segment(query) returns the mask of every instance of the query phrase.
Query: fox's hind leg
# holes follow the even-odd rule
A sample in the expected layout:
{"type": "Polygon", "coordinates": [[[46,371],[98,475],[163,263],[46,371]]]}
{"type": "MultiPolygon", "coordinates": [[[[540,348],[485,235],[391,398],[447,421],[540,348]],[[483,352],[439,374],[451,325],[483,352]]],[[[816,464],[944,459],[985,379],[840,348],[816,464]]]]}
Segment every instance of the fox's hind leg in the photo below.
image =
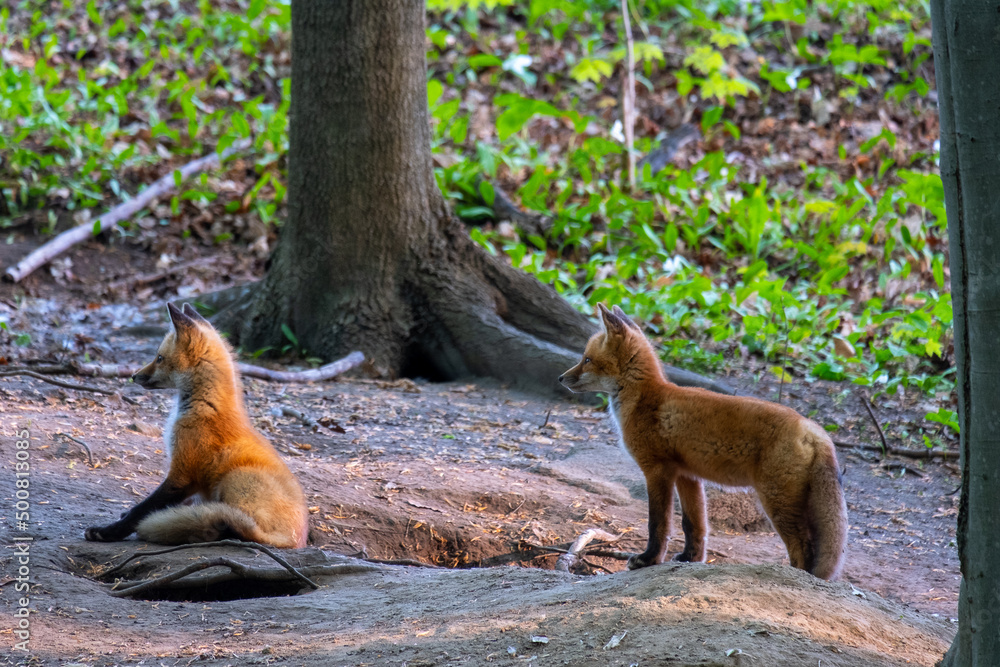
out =
{"type": "Polygon", "coordinates": [[[785,545],[790,559],[790,564],[794,567],[808,571],[812,566],[814,557],[807,518],[807,509],[804,492],[799,499],[798,495],[792,499],[783,498],[780,502],[775,502],[773,498],[768,498],[760,494],[761,502],[772,523],[785,545]]]}
{"type": "Polygon", "coordinates": [[[646,478],[647,491],[649,499],[648,542],[644,553],[633,555],[628,562],[628,569],[636,569],[662,563],[665,557],[672,525],[674,486],[676,470],[659,467],[643,471],[646,478]]]}
{"type": "Polygon", "coordinates": [[[703,484],[699,479],[682,475],[676,479],[677,492],[680,498],[682,511],[682,526],[685,537],[685,546],[683,551],[675,555],[673,560],[681,562],[703,562],[705,558],[705,546],[708,529],[706,501],[703,484]]]}

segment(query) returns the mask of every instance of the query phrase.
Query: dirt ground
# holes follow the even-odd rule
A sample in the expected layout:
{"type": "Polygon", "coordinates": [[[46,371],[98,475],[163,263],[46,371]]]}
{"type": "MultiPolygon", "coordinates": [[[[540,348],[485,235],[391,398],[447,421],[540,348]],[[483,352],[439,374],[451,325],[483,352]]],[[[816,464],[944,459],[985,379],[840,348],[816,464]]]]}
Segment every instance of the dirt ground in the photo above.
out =
{"type": "MultiPolygon", "coordinates": [[[[578,535],[593,526],[622,536],[611,549],[639,550],[645,539],[645,493],[638,469],[617,445],[601,409],[521,394],[487,383],[390,382],[359,377],[308,386],[245,381],[248,407],[258,426],[277,446],[305,487],[311,512],[313,546],[289,557],[295,565],[363,562],[347,556],[418,561],[438,568],[379,565],[373,570],[318,577],[321,589],[287,597],[257,597],[265,586],[188,589],[168,599],[134,600],[111,597],[100,573],[148,546],[134,541],[97,545],[82,541],[84,527],[107,522],[157,487],[166,462],[160,432],[172,397],[117,380],[63,378],[120,391],[111,398],[16,377],[0,379],[1,534],[0,589],[7,620],[17,607],[13,556],[14,434],[31,431],[31,648],[34,664],[222,664],[439,665],[492,663],[598,665],[933,665],[954,635],[959,576],[954,538],[959,479],[954,464],[905,460],[880,463],[871,452],[839,449],[852,527],[843,581],[826,583],[790,568],[781,542],[746,494],[712,492],[709,565],[668,565],[625,573],[620,559],[590,556],[571,573],[552,571],[556,556],[578,535]],[[312,428],[281,410],[289,407],[320,423],[312,428]]],[[[220,282],[209,263],[141,285],[121,285],[122,276],[156,274],[151,258],[95,243],[71,253],[72,271],[41,274],[24,288],[0,285],[0,308],[13,332],[31,334],[31,345],[18,347],[12,333],[0,333],[0,353],[8,364],[76,360],[138,364],[151,358],[164,327],[162,295],[184,295],[220,282]]],[[[878,438],[856,392],[841,384],[794,381],[782,388],[783,400],[825,425],[837,425],[837,440],[872,444],[878,438]]],[[[928,408],[924,396],[881,397],[876,408],[892,445],[923,446],[910,436],[928,408]]],[[[205,549],[142,557],[114,576],[147,578],[188,564],[205,549]]],[[[727,380],[741,392],[774,399],[778,385],[750,359],[727,380]]],[[[231,277],[251,276],[253,267],[232,256],[222,262],[231,277]]],[[[236,547],[225,552],[256,566],[269,559],[236,547]]],[[[24,243],[0,249],[0,263],[24,253],[24,243]]],[[[15,641],[9,620],[0,625],[5,646],[15,641]]],[[[9,652],[0,662],[16,663],[21,656],[9,652]]]]}

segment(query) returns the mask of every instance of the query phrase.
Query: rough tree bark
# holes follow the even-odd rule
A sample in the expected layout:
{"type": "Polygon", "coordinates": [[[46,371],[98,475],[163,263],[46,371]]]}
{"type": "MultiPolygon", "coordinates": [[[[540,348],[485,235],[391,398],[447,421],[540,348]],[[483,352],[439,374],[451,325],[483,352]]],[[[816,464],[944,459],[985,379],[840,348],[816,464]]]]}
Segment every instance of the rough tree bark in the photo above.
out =
{"type": "MultiPolygon", "coordinates": [[[[331,359],[357,348],[389,375],[417,375],[440,380],[476,375],[492,377],[527,388],[560,392],[556,378],[577,359],[595,326],[549,288],[482,251],[453,217],[437,187],[432,168],[427,100],[423,0],[295,0],[292,4],[292,95],[289,166],[289,213],[266,278],[230,304],[222,299],[216,320],[246,350],[282,344],[281,324],[287,324],[307,351],[331,359]]],[[[672,373],[676,381],[726,391],[726,387],[682,371],[672,373]]]]}
{"type": "Polygon", "coordinates": [[[1000,13],[995,2],[980,0],[931,0],[933,40],[941,129],[941,170],[947,209],[958,387],[962,480],[957,536],[962,575],[959,604],[959,627],[956,639],[941,664],[951,666],[996,665],[1000,653],[1000,526],[1000,388],[1000,358],[996,353],[1000,319],[1000,200],[997,196],[1000,172],[1000,59],[996,56],[1000,41],[1000,13]]]}

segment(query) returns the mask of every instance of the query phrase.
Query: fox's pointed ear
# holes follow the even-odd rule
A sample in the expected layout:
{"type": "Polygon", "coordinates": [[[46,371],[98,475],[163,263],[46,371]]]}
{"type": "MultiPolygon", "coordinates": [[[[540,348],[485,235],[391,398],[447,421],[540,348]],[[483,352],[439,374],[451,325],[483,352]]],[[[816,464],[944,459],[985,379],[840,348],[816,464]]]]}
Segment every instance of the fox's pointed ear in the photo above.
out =
{"type": "Polygon", "coordinates": [[[619,306],[615,305],[612,310],[612,314],[616,315],[620,319],[624,322],[625,325],[637,331],[641,331],[640,327],[629,317],[625,313],[619,306]]]}
{"type": "Polygon", "coordinates": [[[210,322],[200,314],[194,306],[189,303],[185,303],[182,307],[182,312],[196,322],[210,325],[210,322]]]}
{"type": "Polygon", "coordinates": [[[167,306],[169,315],[174,329],[179,335],[186,333],[195,327],[194,321],[180,309],[175,306],[172,302],[168,302],[167,306]]]}
{"type": "Polygon", "coordinates": [[[627,324],[611,311],[602,303],[598,303],[598,314],[601,320],[604,330],[609,334],[621,335],[625,330],[627,324]]]}

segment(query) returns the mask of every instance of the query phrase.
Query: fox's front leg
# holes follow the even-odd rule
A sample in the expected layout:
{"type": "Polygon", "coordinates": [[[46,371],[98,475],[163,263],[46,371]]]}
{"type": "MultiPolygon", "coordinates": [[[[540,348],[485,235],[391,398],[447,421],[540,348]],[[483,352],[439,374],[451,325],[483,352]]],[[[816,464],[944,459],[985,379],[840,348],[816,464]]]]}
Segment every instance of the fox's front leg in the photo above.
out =
{"type": "Polygon", "coordinates": [[[649,498],[648,541],[645,552],[632,556],[628,562],[628,569],[636,569],[662,563],[665,558],[672,520],[674,488],[676,473],[671,469],[656,468],[645,472],[647,492],[649,498]]]}
{"type": "Polygon", "coordinates": [[[166,507],[178,504],[191,495],[187,488],[175,484],[168,478],[151,494],[126,513],[117,521],[106,526],[95,526],[87,528],[85,532],[85,540],[106,542],[122,540],[130,535],[140,521],[150,514],[166,507]]]}

